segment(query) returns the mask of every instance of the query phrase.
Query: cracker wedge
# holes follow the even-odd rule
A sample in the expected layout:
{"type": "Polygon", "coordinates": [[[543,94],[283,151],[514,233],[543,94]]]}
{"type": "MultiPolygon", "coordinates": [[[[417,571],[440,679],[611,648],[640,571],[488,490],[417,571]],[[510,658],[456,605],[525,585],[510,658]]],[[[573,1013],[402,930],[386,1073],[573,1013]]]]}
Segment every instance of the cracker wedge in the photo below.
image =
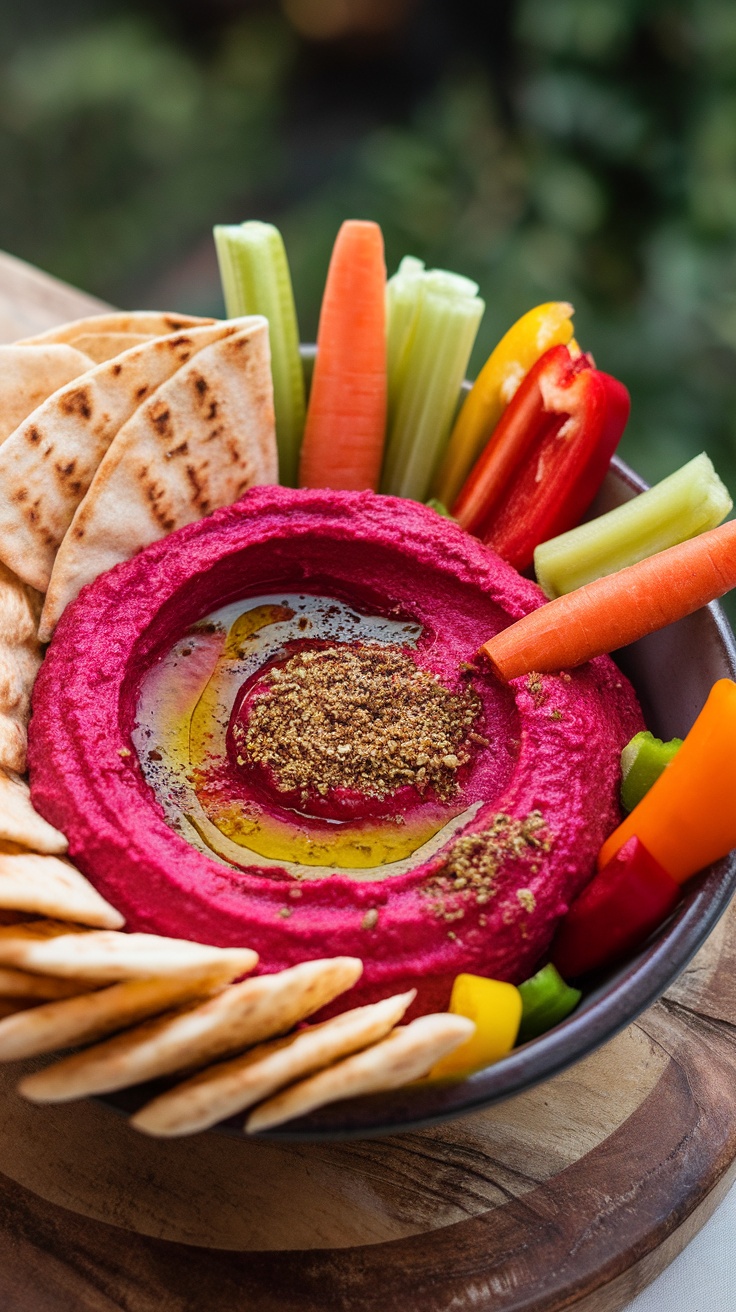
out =
{"type": "Polygon", "coordinates": [[[76,338],[74,348],[90,357],[92,364],[88,367],[113,359],[123,352],[152,340],[154,335],[134,332],[102,332],[83,334],[76,338]]]}
{"type": "Polygon", "coordinates": [[[32,912],[39,915],[107,929],[119,929],[126,923],[121,913],[108,903],[73,865],[54,856],[26,853],[12,854],[0,852],[0,908],[32,912]]]}
{"type": "Polygon", "coordinates": [[[30,798],[30,789],[24,780],[14,772],[0,769],[0,841],[8,841],[41,853],[58,854],[66,852],[68,844],[64,835],[53,827],[34,810],[30,798]]]}
{"type": "MultiPolygon", "coordinates": [[[[343,1013],[332,1019],[282,1039],[258,1046],[242,1056],[208,1069],[149,1103],[130,1120],[134,1127],[151,1135],[169,1137],[195,1133],[251,1106],[286,1086],[382,1039],[401,1019],[416,995],[416,989],[407,993],[343,1013]]],[[[0,1025],[0,1059],[3,1054],[0,1025]]]]}
{"type": "Polygon", "coordinates": [[[0,558],[22,579],[41,592],[46,592],[56,551],[113,437],[144,400],[203,348],[222,337],[236,333],[248,320],[225,321],[154,339],[92,369],[61,388],[34,410],[0,447],[0,558]]]}
{"type": "Polygon", "coordinates": [[[0,928],[0,964],[35,972],[102,984],[134,979],[201,974],[212,968],[232,966],[234,978],[255,969],[258,958],[256,953],[246,948],[221,948],[143,933],[121,933],[109,930],[87,930],[55,921],[45,920],[0,928]]]}
{"type": "Polygon", "coordinates": [[[128,1087],[159,1076],[202,1066],[263,1040],[284,1033],[357,982],[363,966],[356,958],[336,958],[305,963],[276,974],[259,977],[231,987],[208,1001],[153,1020],[84,1051],[68,1057],[24,1079],[19,1091],[36,1102],[60,1102],[128,1087]]]}
{"type": "Polygon", "coordinates": [[[41,1002],[69,998],[88,991],[90,986],[88,982],[60,979],[56,977],[38,975],[10,968],[0,968],[0,998],[26,998],[41,1002]]]}
{"type": "Polygon", "coordinates": [[[418,1018],[408,1026],[399,1027],[379,1043],[291,1087],[264,1102],[251,1113],[244,1127],[250,1133],[264,1130],[304,1115],[320,1106],[360,1095],[397,1088],[425,1075],[438,1060],[470,1038],[475,1030],[474,1022],[464,1017],[443,1013],[418,1018]]]}
{"type": "Polygon", "coordinates": [[[33,1000],[17,998],[13,999],[8,999],[0,998],[0,1023],[6,1018],[25,1013],[29,1008],[33,1008],[35,1004],[33,1000]]]}
{"type": "Polygon", "coordinates": [[[26,766],[27,738],[31,694],[42,656],[42,650],[37,633],[42,604],[42,597],[0,562],[0,767],[23,774],[26,766]]]}
{"type": "Polygon", "coordinates": [[[55,343],[64,343],[76,345],[80,338],[100,335],[130,333],[151,336],[164,336],[215,323],[214,319],[170,312],[143,311],[112,311],[100,314],[88,316],[62,324],[29,338],[22,339],[21,345],[55,343]]]}
{"type": "Polygon", "coordinates": [[[207,347],[156,391],[116,434],[58,550],[39,627],[41,641],[48,641],[66,605],[76,597],[82,586],[152,542],[222,506],[233,503],[252,485],[277,482],[278,470],[267,320],[255,315],[238,332],[207,347]]]}
{"type": "Polygon", "coordinates": [[[17,344],[0,345],[0,443],[4,442],[23,420],[55,391],[94,366],[94,360],[80,349],[61,343],[45,343],[37,345],[21,345],[17,344]]]}
{"type": "Polygon", "coordinates": [[[93,1042],[180,1005],[205,998],[224,989],[234,977],[233,966],[229,966],[200,975],[127,981],[99,990],[36,1006],[32,1010],[0,1023],[0,1061],[19,1060],[93,1042]]]}

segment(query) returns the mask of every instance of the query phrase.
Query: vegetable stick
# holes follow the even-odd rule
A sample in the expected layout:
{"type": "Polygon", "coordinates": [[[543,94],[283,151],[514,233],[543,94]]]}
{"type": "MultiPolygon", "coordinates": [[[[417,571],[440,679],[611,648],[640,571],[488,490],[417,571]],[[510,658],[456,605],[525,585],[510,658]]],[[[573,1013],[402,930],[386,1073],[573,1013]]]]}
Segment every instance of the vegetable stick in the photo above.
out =
{"type": "Polygon", "coordinates": [[[637,806],[605,842],[599,856],[599,868],[605,866],[634,834],[672,878],[679,883],[728,853],[736,843],[736,683],[727,678],[715,683],[701,712],[676,755],[637,806]]]}
{"type": "Polygon", "coordinates": [[[468,279],[446,271],[434,270],[422,275],[422,290],[415,321],[401,361],[397,394],[391,415],[382,483],[383,492],[423,501],[427,498],[432,478],[448,439],[471,352],[485,305],[477,295],[478,285],[468,279]]]}
{"type": "Polygon", "coordinates": [[[268,319],[271,355],[280,481],[287,486],[295,486],[305,417],[305,391],[303,370],[299,350],[299,332],[288,261],[281,234],[274,225],[250,220],[240,225],[215,226],[214,235],[227,313],[230,318],[260,313],[268,319]]]}
{"type": "Polygon", "coordinates": [[[703,453],[651,488],[603,515],[541,544],[533,554],[536,577],[545,594],[551,598],[567,593],[597,578],[633,564],[642,559],[717,526],[732,509],[732,500],[708,456],[703,453]]]}
{"type": "Polygon", "coordinates": [[[385,434],[387,385],[385,310],[385,268],[381,228],[374,222],[348,220],[342,224],[333,249],[320,315],[316,357],[299,470],[299,486],[351,490],[378,489],[385,434]]]}
{"type": "Polygon", "coordinates": [[[571,344],[573,307],[567,302],[552,302],[535,307],[522,316],[503,336],[484,365],[461,409],[453,429],[449,444],[434,484],[435,496],[448,506],[454,503],[470,471],[522,380],[541,355],[554,346],[571,344]]]}
{"type": "Polygon", "coordinates": [[[412,256],[404,256],[397,271],[388,281],[386,287],[388,402],[389,425],[393,416],[406,372],[408,348],[415,326],[420,304],[423,297],[425,284],[425,267],[424,262],[412,256]]]}
{"type": "Polygon", "coordinates": [[[736,520],[721,526],[549,602],[503,630],[481,648],[502,680],[506,681],[534,671],[544,673],[577,666],[601,654],[615,650],[688,615],[732,589],[736,584],[736,520]]]}

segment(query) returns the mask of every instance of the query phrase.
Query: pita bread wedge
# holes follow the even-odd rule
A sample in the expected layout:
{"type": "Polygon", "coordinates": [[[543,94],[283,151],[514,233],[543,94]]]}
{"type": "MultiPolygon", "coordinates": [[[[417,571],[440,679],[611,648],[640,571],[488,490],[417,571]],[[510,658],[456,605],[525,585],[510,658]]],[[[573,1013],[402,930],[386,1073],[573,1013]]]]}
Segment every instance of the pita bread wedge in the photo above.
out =
{"type": "Polygon", "coordinates": [[[41,1002],[74,997],[89,990],[89,984],[81,981],[64,980],[49,976],[47,977],[9,968],[0,968],[0,998],[28,998],[41,1002]]]}
{"type": "Polygon", "coordinates": [[[27,735],[31,694],[42,656],[42,650],[37,634],[42,602],[41,595],[23,583],[16,575],[0,562],[0,767],[23,774],[26,765],[27,735]]]}
{"type": "Polygon", "coordinates": [[[153,1020],[26,1077],[19,1090],[35,1102],[58,1102],[128,1087],[162,1075],[200,1066],[286,1031],[354,984],[362,971],[362,963],[353,957],[308,962],[274,975],[263,976],[233,986],[205,1002],[153,1020]]]}
{"type": "Polygon", "coordinates": [[[0,1021],[25,1012],[30,1008],[36,1006],[32,1000],[16,998],[17,999],[0,999],[0,1021]]]}
{"type": "Polygon", "coordinates": [[[181,1004],[205,998],[227,987],[234,974],[231,967],[203,975],[179,978],[125,981],[100,990],[34,1007],[32,1021],[29,1013],[0,1026],[0,1061],[19,1060],[93,1042],[181,1004]]]}
{"type": "Polygon", "coordinates": [[[222,506],[236,501],[251,485],[277,482],[278,470],[267,320],[254,315],[244,329],[207,347],[156,391],[118,432],[105,455],[59,549],[52,572],[39,630],[42,641],[48,641],[65,607],[87,583],[152,542],[222,506]]]}
{"type": "Polygon", "coordinates": [[[14,344],[0,346],[0,443],[4,442],[23,420],[55,391],[94,366],[94,360],[80,349],[62,343],[48,343],[35,346],[14,344]]]}
{"type": "MultiPolygon", "coordinates": [[[[285,1038],[258,1046],[242,1056],[208,1069],[152,1101],[130,1120],[134,1127],[148,1134],[167,1137],[195,1133],[253,1105],[276,1091],[334,1063],[338,1059],[379,1041],[400,1021],[417,992],[413,990],[408,993],[350,1011],[285,1038]]],[[[3,1053],[0,1025],[0,1059],[3,1053]]]]}
{"type": "MultiPolygon", "coordinates": [[[[153,339],[153,334],[137,333],[108,333],[83,334],[75,339],[74,349],[87,355],[93,363],[88,367],[113,359],[118,355],[133,347],[141,345],[153,339]]],[[[39,345],[36,349],[42,349],[39,345]]]]}
{"type": "Polygon", "coordinates": [[[129,333],[151,336],[164,336],[215,323],[214,319],[170,312],[144,311],[111,311],[102,314],[89,316],[65,323],[29,338],[22,339],[21,344],[69,343],[75,345],[82,336],[129,333]]]}
{"type": "Polygon", "coordinates": [[[9,771],[0,769],[0,841],[8,841],[41,853],[58,855],[67,851],[68,844],[64,835],[53,827],[34,810],[30,798],[30,790],[26,782],[18,775],[9,771]]]}
{"type": "Polygon", "coordinates": [[[396,1088],[424,1076],[438,1060],[470,1038],[475,1030],[474,1022],[464,1017],[443,1013],[419,1018],[407,1026],[399,1027],[379,1043],[299,1083],[261,1104],[248,1118],[245,1129],[250,1133],[264,1130],[304,1115],[320,1106],[360,1095],[396,1088]]]}
{"type": "Polygon", "coordinates": [[[144,400],[203,348],[222,337],[237,333],[249,320],[226,321],[154,339],[92,369],[61,388],[34,410],[0,447],[0,558],[24,580],[40,592],[46,592],[56,551],[113,437],[144,400]]]}
{"type": "Polygon", "coordinates": [[[54,856],[31,853],[16,854],[0,853],[0,908],[26,911],[41,915],[107,929],[120,929],[124,924],[124,917],[110,905],[71,863],[54,856]]]}
{"type": "Polygon", "coordinates": [[[45,920],[0,929],[0,964],[38,973],[89,981],[99,984],[129,979],[200,975],[211,969],[232,969],[234,978],[254,970],[258,959],[256,953],[246,948],[222,949],[192,942],[139,933],[128,934],[105,930],[86,930],[74,925],[45,920]]]}

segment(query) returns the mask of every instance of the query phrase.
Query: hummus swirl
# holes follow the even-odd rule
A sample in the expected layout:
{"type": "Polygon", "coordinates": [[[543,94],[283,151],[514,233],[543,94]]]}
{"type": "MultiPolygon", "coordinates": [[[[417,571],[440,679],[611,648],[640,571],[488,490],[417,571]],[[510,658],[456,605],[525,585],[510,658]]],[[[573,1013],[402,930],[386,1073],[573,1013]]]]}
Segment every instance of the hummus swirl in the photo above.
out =
{"type": "MultiPolygon", "coordinates": [[[[593,873],[598,848],[619,820],[620,750],[644,724],[632,689],[610,658],[602,657],[577,670],[500,685],[476,654],[482,642],[544,601],[540,590],[451,522],[413,502],[369,494],[261,487],[248,492],[241,501],[171,535],[94,581],[65,612],[36,682],[28,759],[34,806],[68,835],[70,856],[99,890],[125,914],[129,927],[227,946],[247,944],[260,952],[262,971],[276,971],[308,958],[338,954],[361,956],[366,966],[359,1001],[416,985],[419,1011],[444,1007],[455,975],[465,971],[517,982],[530,975],[547,948],[559,919],[593,873]],[[483,727],[472,752],[444,753],[453,775],[451,822],[418,849],[415,859],[364,872],[294,866],[250,854],[246,862],[222,859],[175,824],[149,782],[136,749],[137,718],[143,685],[177,644],[219,606],[283,591],[343,598],[363,614],[399,617],[418,634],[410,654],[430,689],[473,698],[472,728],[483,727]]],[[[442,809],[442,786],[418,790],[419,804],[442,809]]],[[[244,742],[250,721],[242,720],[239,741],[244,742]]],[[[274,687],[266,672],[259,694],[274,687]]]]}

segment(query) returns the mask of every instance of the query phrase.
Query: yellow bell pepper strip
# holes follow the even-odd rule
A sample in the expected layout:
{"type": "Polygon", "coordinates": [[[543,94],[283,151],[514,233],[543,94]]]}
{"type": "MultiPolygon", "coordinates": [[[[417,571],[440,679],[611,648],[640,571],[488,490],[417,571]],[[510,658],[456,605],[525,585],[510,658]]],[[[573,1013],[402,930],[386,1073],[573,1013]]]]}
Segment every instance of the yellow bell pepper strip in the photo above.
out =
{"type": "Polygon", "coordinates": [[[621,791],[621,803],[624,809],[629,812],[639,803],[656,781],[682,745],[682,739],[676,737],[665,743],[647,730],[639,733],[632,738],[621,753],[622,778],[621,791]]]}
{"type": "Polygon", "coordinates": [[[461,1077],[498,1061],[512,1050],[516,1042],[522,1015],[522,1000],[518,989],[511,984],[470,974],[460,974],[454,981],[449,1008],[450,1013],[464,1016],[474,1021],[476,1028],[473,1036],[432,1068],[429,1078],[461,1077]]]}
{"type": "Polygon", "coordinates": [[[736,683],[729,679],[720,679],[713,687],[703,708],[679,750],[656,782],[630,814],[605,842],[599,855],[599,868],[605,867],[631,836],[636,835],[651,854],[678,884],[725,855],[736,845],[736,683]]]}
{"type": "Polygon", "coordinates": [[[524,1043],[541,1035],[565,1019],[577,1006],[582,996],[581,991],[568,985],[551,962],[518,987],[522,1000],[522,1018],[518,1038],[518,1043],[524,1043]]]}
{"type": "Polygon", "coordinates": [[[613,964],[641,945],[671,912],[680,898],[680,886],[651,855],[636,836],[632,836],[593,879],[574,902],[562,922],[552,947],[552,961],[565,977],[574,978],[613,964]]]}
{"type": "Polygon", "coordinates": [[[450,510],[462,526],[493,548],[508,562],[523,571],[532,561],[536,546],[578,523],[601,485],[628,418],[630,404],[627,389],[614,378],[596,369],[589,355],[572,356],[565,345],[550,348],[530,370],[503,415],[450,510]]]}
{"type": "Polygon", "coordinates": [[[522,380],[541,355],[554,345],[571,343],[573,328],[571,318],[574,308],[567,302],[551,302],[535,307],[526,313],[509,329],[490,355],[466,399],[452,431],[450,442],[434,485],[434,495],[449,507],[454,502],[468,474],[522,380]]]}

